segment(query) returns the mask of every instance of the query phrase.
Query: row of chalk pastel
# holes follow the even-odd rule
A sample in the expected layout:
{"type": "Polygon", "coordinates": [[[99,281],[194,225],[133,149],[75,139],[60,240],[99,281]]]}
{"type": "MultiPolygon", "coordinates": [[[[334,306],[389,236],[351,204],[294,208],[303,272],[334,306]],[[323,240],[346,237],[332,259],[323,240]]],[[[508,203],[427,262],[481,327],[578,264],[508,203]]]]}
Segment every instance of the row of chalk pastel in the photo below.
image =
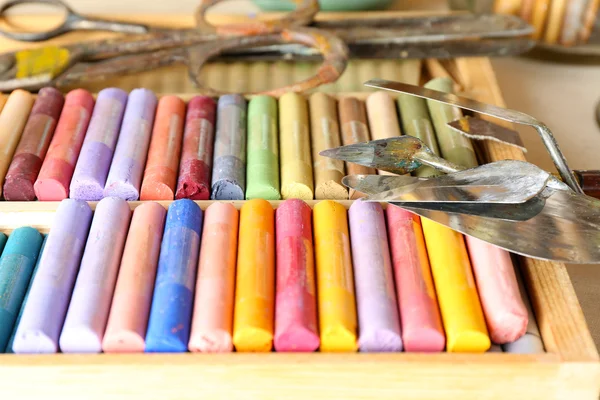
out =
{"type": "Polygon", "coordinates": [[[3,197],[11,201],[59,201],[66,198],[95,201],[112,195],[127,200],[169,200],[187,198],[194,200],[239,200],[259,198],[270,200],[297,198],[304,199],[354,199],[362,195],[348,190],[341,182],[344,175],[377,173],[373,169],[326,158],[318,154],[323,150],[337,146],[378,139],[433,130],[425,100],[396,101],[385,92],[372,93],[365,101],[352,97],[335,98],[323,93],[316,93],[308,97],[289,92],[280,98],[259,95],[248,100],[240,95],[224,95],[217,100],[199,95],[186,103],[178,96],[165,96],[158,100],[154,93],[145,89],[136,89],[128,93],[120,89],[110,88],[99,91],[96,101],[88,91],[77,89],[64,96],[54,88],[43,88],[36,99],[24,90],[11,93],[0,115],[0,150],[7,155],[0,160],[0,175],[3,197]]]}
{"type": "Polygon", "coordinates": [[[342,204],[329,200],[317,202],[312,208],[299,199],[285,200],[276,207],[261,198],[244,202],[239,211],[229,202],[214,202],[203,212],[196,202],[186,199],[173,201],[167,209],[156,202],[145,202],[131,210],[128,202],[114,196],[100,200],[93,212],[86,201],[67,199],[60,203],[45,242],[37,230],[25,226],[11,232],[0,260],[0,346],[13,353],[191,352],[312,352],[480,352],[495,351],[527,353],[544,351],[528,299],[511,264],[490,264],[459,234],[393,206],[383,207],[378,203],[355,201],[348,210],[342,204]]]}

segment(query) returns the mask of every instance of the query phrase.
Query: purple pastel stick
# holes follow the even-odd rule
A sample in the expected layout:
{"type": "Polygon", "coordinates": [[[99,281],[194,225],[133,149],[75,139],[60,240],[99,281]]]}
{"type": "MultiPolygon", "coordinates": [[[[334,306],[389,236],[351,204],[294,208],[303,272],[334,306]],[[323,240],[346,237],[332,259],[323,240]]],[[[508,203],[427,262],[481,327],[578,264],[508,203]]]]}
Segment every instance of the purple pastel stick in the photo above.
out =
{"type": "Polygon", "coordinates": [[[141,182],[147,157],[151,134],[157,103],[157,99],[152,91],[145,89],[134,89],[129,95],[117,144],[104,190],[104,197],[116,196],[129,201],[138,200],[141,182]]]}
{"type": "Polygon", "coordinates": [[[37,272],[31,286],[30,290],[13,343],[13,352],[18,353],[57,353],[59,335],[62,327],[89,229],[92,216],[92,211],[85,201],[70,199],[65,199],[59,205],[39,263],[37,272]]]}
{"type": "Polygon", "coordinates": [[[359,325],[359,350],[365,352],[397,352],[402,350],[401,332],[393,279],[391,259],[383,210],[379,203],[359,201],[352,205],[349,210],[349,222],[359,325]]]}
{"type": "Polygon", "coordinates": [[[118,136],[127,100],[127,93],[121,89],[113,88],[108,88],[99,92],[87,132],[74,172],[70,186],[70,198],[91,201],[97,201],[103,198],[103,192],[118,136]]]}
{"type": "Polygon", "coordinates": [[[115,286],[118,271],[131,216],[131,210],[126,201],[116,197],[106,197],[97,204],[75,285],[60,338],[60,348],[63,353],[100,353],[102,348],[102,343],[115,286]]]}

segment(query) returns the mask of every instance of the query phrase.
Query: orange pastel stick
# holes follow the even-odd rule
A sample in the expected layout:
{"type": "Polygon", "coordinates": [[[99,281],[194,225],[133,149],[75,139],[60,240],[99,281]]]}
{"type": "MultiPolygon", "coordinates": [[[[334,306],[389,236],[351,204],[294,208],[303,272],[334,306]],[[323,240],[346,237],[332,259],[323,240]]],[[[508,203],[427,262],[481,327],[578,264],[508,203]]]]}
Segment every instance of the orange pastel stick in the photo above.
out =
{"type": "Polygon", "coordinates": [[[234,317],[233,343],[237,351],[270,352],[272,347],[274,331],[274,303],[275,281],[274,211],[270,203],[261,199],[254,199],[246,202],[242,207],[240,213],[239,238],[234,317]]]}
{"type": "Polygon", "coordinates": [[[178,96],[165,96],[160,99],[157,108],[146,167],[141,188],[140,200],[173,200],[174,196],[182,142],[186,105],[178,96]]]}

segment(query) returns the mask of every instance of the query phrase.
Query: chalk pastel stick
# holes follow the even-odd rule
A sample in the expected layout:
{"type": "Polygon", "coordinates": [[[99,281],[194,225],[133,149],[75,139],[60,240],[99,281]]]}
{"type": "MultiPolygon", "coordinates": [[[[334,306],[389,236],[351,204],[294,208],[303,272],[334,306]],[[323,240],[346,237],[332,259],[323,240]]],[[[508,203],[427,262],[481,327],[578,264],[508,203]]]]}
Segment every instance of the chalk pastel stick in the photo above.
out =
{"type": "Polygon", "coordinates": [[[213,153],[214,131],[216,112],[216,102],[209,96],[195,96],[188,102],[184,132],[182,154],[179,166],[179,173],[176,194],[176,199],[188,198],[192,200],[208,200],[210,196],[210,183],[213,153]]]}
{"type": "Polygon", "coordinates": [[[276,303],[274,349],[279,352],[291,351],[296,352],[311,352],[319,349],[320,341],[317,324],[317,313],[314,256],[312,233],[312,211],[308,205],[299,199],[290,199],[281,203],[276,210],[276,303]]]}
{"type": "Polygon", "coordinates": [[[446,339],[440,313],[421,225],[419,217],[396,206],[388,205],[386,210],[387,224],[401,323],[403,344],[405,352],[441,352],[445,349],[446,339]]]}
{"type": "MultiPolygon", "coordinates": [[[[367,117],[364,104],[362,101],[352,97],[345,97],[340,99],[338,104],[340,121],[342,134],[342,145],[348,145],[363,142],[367,142],[371,139],[367,123],[367,117]]],[[[376,174],[376,169],[362,166],[352,163],[346,163],[346,171],[348,175],[359,175],[363,174],[368,175],[376,174]]],[[[354,191],[352,188],[349,192],[350,199],[356,199],[364,196],[364,194],[354,191]]]]}
{"type": "Polygon", "coordinates": [[[318,312],[321,343],[320,350],[324,352],[353,352],[357,350],[357,321],[351,252],[346,209],[339,203],[327,200],[318,203],[313,209],[313,216],[317,285],[318,312]]]}
{"type": "Polygon", "coordinates": [[[468,255],[463,236],[459,233],[428,219],[421,219],[432,271],[447,339],[446,350],[450,352],[484,352],[488,350],[491,344],[468,255]]]}
{"type": "Polygon", "coordinates": [[[70,184],[70,198],[91,201],[97,201],[103,198],[103,192],[116,145],[127,100],[127,93],[121,89],[113,88],[107,88],[99,92],[82,148],[70,184]]]}
{"type": "Polygon", "coordinates": [[[233,343],[237,351],[244,352],[271,352],[273,342],[275,275],[274,211],[269,202],[261,199],[254,199],[246,202],[242,207],[240,213],[239,240],[236,279],[235,300],[233,334],[233,343]]]}
{"type": "Polygon", "coordinates": [[[47,87],[40,90],[23,131],[22,136],[5,178],[3,194],[6,200],[19,201],[31,201],[35,199],[34,184],[36,180],[56,127],[64,102],[64,98],[61,92],[51,87],[47,87]]]}
{"type": "Polygon", "coordinates": [[[1,94],[0,97],[0,112],[2,111],[8,99],[8,96],[4,94],[1,94]]]}
{"type": "MultiPolygon", "coordinates": [[[[380,90],[369,95],[366,100],[366,106],[369,124],[369,128],[372,140],[386,139],[400,136],[402,134],[395,104],[393,98],[386,92],[380,90]]],[[[392,173],[378,170],[378,174],[383,175],[395,175],[392,173]]]]}
{"type": "MultiPolygon", "coordinates": [[[[33,104],[33,96],[28,92],[18,89],[11,93],[0,115],[0,183],[4,182],[5,176],[8,169],[16,148],[19,142],[33,104]]],[[[0,195],[2,190],[0,185],[0,195]]]]}
{"type": "Polygon", "coordinates": [[[193,352],[229,352],[233,351],[232,332],[234,303],[239,211],[231,204],[216,202],[208,207],[205,212],[196,286],[196,291],[190,338],[188,349],[193,352]]]}
{"type": "Polygon", "coordinates": [[[465,236],[466,243],[487,325],[491,340],[497,344],[503,344],[514,341],[525,334],[528,322],[527,310],[521,296],[515,274],[510,253],[486,242],[469,236],[465,236]]]}
{"type": "Polygon", "coordinates": [[[84,201],[72,199],[65,199],[60,204],[56,212],[46,245],[14,339],[13,348],[14,353],[57,353],[60,332],[62,328],[88,233],[92,217],[92,212],[88,204],[84,201]]]}
{"type": "Polygon", "coordinates": [[[350,236],[357,305],[358,319],[360,328],[358,344],[360,352],[397,352],[402,350],[401,330],[394,284],[390,253],[383,209],[379,203],[355,201],[348,211],[349,218],[350,236]]]}
{"type": "Polygon", "coordinates": [[[528,313],[528,322],[525,334],[514,342],[503,344],[502,347],[504,351],[509,353],[528,354],[542,353],[545,351],[544,346],[534,313],[526,290],[524,285],[522,276],[515,267],[515,273],[522,299],[528,313]]]}
{"type": "Polygon", "coordinates": [[[146,167],[144,173],[140,196],[140,200],[173,200],[174,196],[183,136],[183,128],[185,117],[185,103],[178,96],[163,96],[158,103],[146,167]]]}
{"type": "Polygon", "coordinates": [[[337,105],[335,100],[331,97],[324,93],[317,92],[311,95],[309,100],[311,127],[312,156],[315,184],[315,198],[318,200],[326,199],[339,200],[348,200],[348,191],[341,181],[345,174],[343,161],[330,158],[319,155],[320,151],[341,146],[341,140],[337,112],[337,105]]]}
{"type": "Polygon", "coordinates": [[[63,353],[99,353],[102,349],[102,341],[107,321],[120,262],[131,217],[131,211],[126,201],[116,197],[106,197],[97,204],[71,299],[59,341],[60,348],[63,353]]]}
{"type": "Polygon", "coordinates": [[[279,98],[279,130],[281,181],[281,193],[283,199],[295,198],[309,200],[313,200],[313,177],[310,141],[308,108],[306,99],[298,93],[288,92],[279,98]]]}
{"type": "Polygon", "coordinates": [[[157,105],[157,99],[152,91],[145,89],[135,89],[129,94],[114,155],[104,189],[104,197],[114,196],[130,201],[138,200],[142,176],[146,162],[155,112],[157,105]]]}
{"type": "Polygon", "coordinates": [[[246,176],[246,101],[243,96],[235,94],[221,96],[218,102],[213,171],[212,172],[212,180],[211,199],[216,200],[245,200],[246,176]]]}
{"type": "Polygon", "coordinates": [[[187,199],[181,199],[172,203],[168,210],[161,248],[146,338],[146,352],[185,352],[188,348],[196,274],[202,226],[202,212],[200,208],[194,201],[187,199]]]}
{"type": "Polygon", "coordinates": [[[35,196],[42,201],[59,201],[69,197],[69,187],[87,130],[94,105],[94,99],[88,91],[81,89],[77,89],[67,93],[58,123],[47,153],[34,186],[35,196]]]}
{"type": "Polygon", "coordinates": [[[16,332],[20,322],[31,288],[34,279],[37,273],[39,265],[45,246],[47,242],[48,235],[43,235],[43,240],[41,245],[40,250],[37,256],[37,260],[34,268],[32,272],[31,278],[26,291],[23,301],[16,319],[14,324],[14,328],[11,335],[7,346],[6,347],[6,353],[14,353],[13,349],[13,345],[16,332]]]}
{"type": "Polygon", "coordinates": [[[0,233],[0,255],[1,255],[6,243],[8,238],[7,237],[4,233],[0,233]]]}
{"type": "Polygon", "coordinates": [[[281,196],[279,190],[280,185],[279,178],[279,151],[277,121],[277,101],[272,96],[255,96],[248,103],[248,126],[246,198],[250,199],[261,198],[267,200],[279,200],[281,196]]]}
{"type": "Polygon", "coordinates": [[[135,208],[133,214],[122,257],[107,325],[102,344],[103,351],[107,353],[118,353],[143,352],[145,348],[145,340],[149,311],[150,310],[160,248],[163,232],[166,211],[159,203],[149,202],[135,208]]]}
{"type": "Polygon", "coordinates": [[[41,234],[35,229],[28,227],[22,227],[14,230],[10,236],[0,259],[0,349],[6,349],[27,290],[43,239],[41,234]]]}

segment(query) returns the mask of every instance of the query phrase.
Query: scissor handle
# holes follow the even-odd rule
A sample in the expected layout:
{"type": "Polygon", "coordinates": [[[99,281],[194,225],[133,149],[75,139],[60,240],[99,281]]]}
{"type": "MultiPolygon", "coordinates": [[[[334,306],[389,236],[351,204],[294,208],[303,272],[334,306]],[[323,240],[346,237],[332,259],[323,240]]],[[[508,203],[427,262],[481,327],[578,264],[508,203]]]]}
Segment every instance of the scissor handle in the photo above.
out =
{"type": "Polygon", "coordinates": [[[287,13],[283,17],[270,20],[233,24],[227,24],[215,26],[207,22],[205,15],[209,8],[224,0],[202,0],[196,11],[195,16],[197,29],[204,33],[215,33],[221,35],[255,35],[281,32],[285,29],[301,26],[306,26],[310,24],[320,9],[318,0],[290,0],[298,6],[294,11],[287,13]]]}
{"type": "Polygon", "coordinates": [[[44,41],[61,35],[70,31],[79,30],[89,30],[108,31],[135,34],[143,34],[149,32],[149,27],[141,24],[135,24],[85,17],[72,10],[67,4],[60,0],[9,0],[0,7],[0,16],[3,16],[7,10],[13,7],[25,4],[43,4],[55,6],[62,9],[65,13],[65,18],[61,24],[55,28],[46,31],[38,32],[13,32],[0,30],[1,35],[13,40],[29,42],[35,42],[44,41]]]}
{"type": "Polygon", "coordinates": [[[240,47],[252,47],[277,43],[295,43],[314,48],[322,55],[324,59],[316,74],[306,80],[282,87],[261,92],[251,93],[244,93],[252,95],[262,94],[278,96],[288,92],[304,92],[324,84],[335,82],[344,71],[346,67],[349,55],[348,47],[341,39],[325,31],[312,28],[299,27],[284,30],[280,32],[263,35],[243,36],[233,37],[207,43],[192,49],[187,55],[190,71],[190,77],[202,92],[217,96],[228,93],[211,88],[204,84],[200,75],[201,68],[209,59],[217,56],[228,50],[240,47]]]}

